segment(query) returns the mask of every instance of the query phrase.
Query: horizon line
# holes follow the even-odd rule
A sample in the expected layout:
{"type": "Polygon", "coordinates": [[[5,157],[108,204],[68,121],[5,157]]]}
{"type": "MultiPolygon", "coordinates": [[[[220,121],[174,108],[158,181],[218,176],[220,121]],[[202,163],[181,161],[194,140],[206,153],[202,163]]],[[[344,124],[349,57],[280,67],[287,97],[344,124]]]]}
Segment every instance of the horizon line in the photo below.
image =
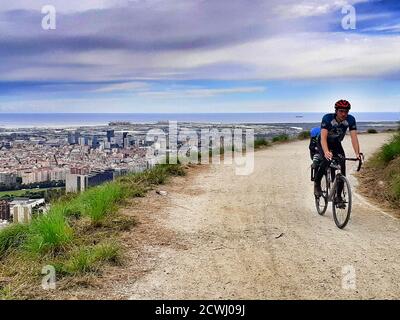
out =
{"type": "MultiPolygon", "coordinates": [[[[324,113],[327,111],[297,111],[299,112],[291,111],[283,111],[279,112],[275,111],[246,112],[4,112],[0,111],[0,114],[251,114],[270,113],[274,113],[278,114],[287,113],[296,114],[300,113],[304,114],[311,113],[324,113]]],[[[354,111],[353,113],[400,113],[399,111],[354,111]]]]}

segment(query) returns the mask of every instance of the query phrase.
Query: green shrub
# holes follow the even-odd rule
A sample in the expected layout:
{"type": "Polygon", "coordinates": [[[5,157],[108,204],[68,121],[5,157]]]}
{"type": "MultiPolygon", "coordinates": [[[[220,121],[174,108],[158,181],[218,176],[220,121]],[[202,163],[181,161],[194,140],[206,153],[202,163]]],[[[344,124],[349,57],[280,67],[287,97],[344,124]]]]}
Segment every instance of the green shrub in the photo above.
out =
{"type": "Polygon", "coordinates": [[[25,224],[11,224],[0,231],[0,258],[6,254],[8,250],[19,247],[24,243],[27,237],[29,226],[25,224]]]}
{"type": "Polygon", "coordinates": [[[389,143],[385,144],[381,149],[378,155],[378,159],[385,164],[389,163],[392,160],[396,158],[396,157],[400,155],[400,134],[396,134],[389,143]]]}
{"type": "Polygon", "coordinates": [[[106,215],[115,211],[117,203],[121,200],[126,197],[128,193],[121,184],[115,182],[111,182],[103,185],[92,188],[83,193],[76,199],[74,205],[71,207],[75,208],[85,216],[89,217],[94,224],[99,224],[103,220],[106,215]]]}
{"type": "Polygon", "coordinates": [[[310,131],[302,131],[298,134],[297,138],[300,140],[310,139],[311,135],[310,136],[310,131]]]}
{"type": "Polygon", "coordinates": [[[95,246],[92,252],[93,256],[96,261],[108,262],[119,263],[121,258],[120,255],[120,248],[117,244],[113,243],[103,243],[95,246]]]}
{"type": "Polygon", "coordinates": [[[378,133],[376,129],[373,129],[371,128],[367,130],[367,133],[372,134],[374,134],[378,133]]]}
{"type": "Polygon", "coordinates": [[[94,272],[98,271],[102,263],[106,262],[119,263],[120,261],[120,248],[116,244],[104,243],[105,244],[100,244],[93,247],[82,247],[75,250],[67,261],[56,266],[56,270],[62,273],[71,275],[81,273],[90,272],[94,272]]]}
{"type": "Polygon", "coordinates": [[[254,147],[255,149],[268,146],[270,145],[270,143],[267,139],[263,138],[258,138],[254,140],[254,147]]]}
{"type": "Polygon", "coordinates": [[[25,247],[29,253],[40,254],[51,252],[52,253],[56,253],[64,249],[66,245],[72,241],[73,237],[73,229],[68,224],[64,215],[60,211],[56,210],[54,211],[50,210],[48,214],[37,217],[30,223],[28,236],[25,247]]]}
{"type": "Polygon", "coordinates": [[[280,134],[280,135],[273,137],[272,142],[282,142],[287,141],[289,140],[289,136],[286,134],[280,134]]]}
{"type": "Polygon", "coordinates": [[[165,164],[167,165],[162,165],[168,174],[174,176],[185,176],[186,174],[186,173],[182,166],[178,164],[165,164]]]}
{"type": "Polygon", "coordinates": [[[128,190],[129,196],[134,197],[144,197],[146,192],[146,190],[142,187],[132,185],[134,186],[128,186],[129,188],[128,190]]]}
{"type": "Polygon", "coordinates": [[[74,217],[78,218],[81,216],[81,212],[77,202],[76,199],[74,199],[67,202],[68,201],[57,202],[51,205],[50,213],[54,213],[62,215],[66,217],[74,217]]]}

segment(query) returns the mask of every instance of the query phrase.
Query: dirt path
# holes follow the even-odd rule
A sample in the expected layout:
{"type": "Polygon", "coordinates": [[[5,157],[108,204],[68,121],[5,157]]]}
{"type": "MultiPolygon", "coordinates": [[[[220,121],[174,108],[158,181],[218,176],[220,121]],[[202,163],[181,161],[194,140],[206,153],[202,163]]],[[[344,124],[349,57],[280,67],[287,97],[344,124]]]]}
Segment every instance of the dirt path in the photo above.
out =
{"type": "MultiPolygon", "coordinates": [[[[154,232],[153,241],[143,248],[148,257],[139,262],[144,274],[115,282],[111,289],[112,295],[134,299],[263,299],[276,298],[280,299],[299,298],[313,299],[358,298],[368,299],[381,298],[400,298],[400,221],[368,203],[358,195],[354,196],[353,216],[345,230],[339,230],[334,224],[330,206],[326,215],[322,217],[315,212],[312,191],[312,184],[309,179],[307,140],[279,145],[255,153],[255,170],[250,176],[236,176],[233,167],[224,165],[213,166],[183,183],[167,187],[169,193],[159,204],[152,216],[164,232],[154,232]],[[355,289],[345,289],[342,285],[344,270],[355,269],[355,289]],[[163,242],[164,233],[169,244],[163,242]]],[[[364,153],[368,156],[388,138],[388,134],[361,135],[360,140],[364,153]]],[[[352,155],[348,136],[344,148],[352,155]]],[[[152,234],[151,230],[142,227],[143,231],[152,234]]],[[[351,177],[352,186],[356,184],[355,178],[351,177]]]]}

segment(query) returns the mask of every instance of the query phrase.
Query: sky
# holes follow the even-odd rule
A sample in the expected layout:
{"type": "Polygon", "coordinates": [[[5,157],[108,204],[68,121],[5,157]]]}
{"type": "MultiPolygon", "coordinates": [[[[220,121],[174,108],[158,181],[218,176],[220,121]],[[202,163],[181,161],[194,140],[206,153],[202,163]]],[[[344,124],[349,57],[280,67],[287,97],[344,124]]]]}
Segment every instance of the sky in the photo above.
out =
{"type": "Polygon", "coordinates": [[[400,112],[400,0],[213,0],[5,0],[0,2],[0,113],[41,112],[230,112],[330,112],[337,99],[348,99],[352,104],[352,110],[360,112],[400,112]],[[55,29],[43,29],[42,20],[48,21],[47,11],[41,12],[46,4],[55,8],[55,29]],[[342,23],[354,23],[352,28],[344,28],[342,23]]]}

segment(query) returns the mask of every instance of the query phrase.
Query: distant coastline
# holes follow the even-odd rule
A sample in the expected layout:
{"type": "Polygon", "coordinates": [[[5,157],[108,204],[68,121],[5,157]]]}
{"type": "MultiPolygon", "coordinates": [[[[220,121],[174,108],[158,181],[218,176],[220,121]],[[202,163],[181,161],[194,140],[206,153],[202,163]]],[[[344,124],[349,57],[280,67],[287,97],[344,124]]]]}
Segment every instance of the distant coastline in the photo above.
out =
{"type": "MultiPolygon", "coordinates": [[[[162,121],[173,121],[199,123],[232,124],[297,124],[318,123],[325,113],[305,112],[290,112],[285,113],[0,113],[0,128],[8,129],[17,128],[70,128],[94,126],[106,126],[111,122],[128,122],[140,124],[153,124],[162,121]]],[[[379,123],[388,122],[396,122],[400,120],[400,112],[357,112],[353,113],[359,122],[375,122],[379,123]]]]}

